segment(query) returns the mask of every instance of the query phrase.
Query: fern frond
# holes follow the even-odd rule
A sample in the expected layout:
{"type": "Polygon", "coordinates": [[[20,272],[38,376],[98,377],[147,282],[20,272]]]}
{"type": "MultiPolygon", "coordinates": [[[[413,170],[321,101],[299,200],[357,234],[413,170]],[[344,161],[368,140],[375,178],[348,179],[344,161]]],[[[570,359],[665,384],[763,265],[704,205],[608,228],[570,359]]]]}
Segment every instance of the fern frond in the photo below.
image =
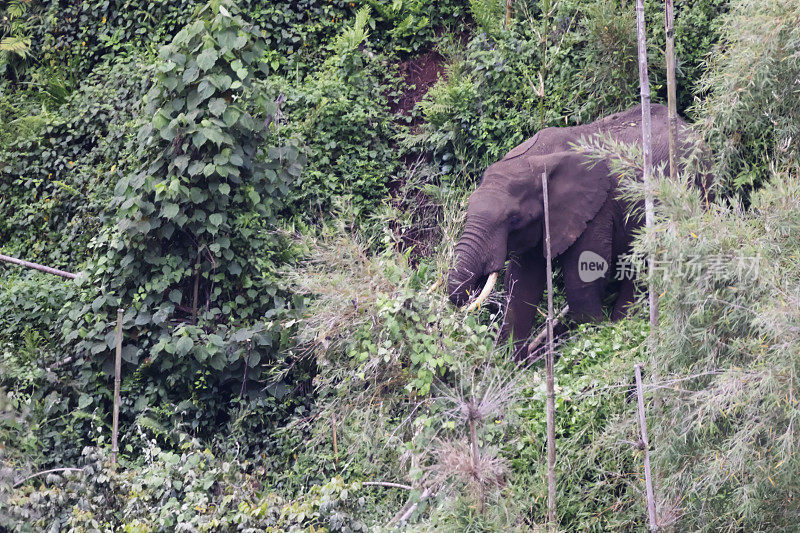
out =
{"type": "Polygon", "coordinates": [[[357,48],[360,44],[366,40],[369,34],[365,28],[370,18],[371,10],[370,6],[366,5],[357,11],[353,26],[343,30],[334,43],[334,50],[337,54],[341,54],[349,52],[357,48]]]}
{"type": "Polygon", "coordinates": [[[13,0],[9,5],[6,10],[7,15],[10,21],[16,18],[22,17],[27,11],[30,0],[13,0]]]}
{"type": "Polygon", "coordinates": [[[3,38],[0,42],[0,51],[17,55],[23,58],[27,57],[31,44],[31,38],[26,36],[11,36],[3,38]]]}
{"type": "Polygon", "coordinates": [[[398,15],[399,11],[402,6],[402,1],[395,0],[391,6],[387,6],[377,0],[366,0],[366,3],[373,8],[380,17],[388,21],[394,20],[398,15]]]}
{"type": "Polygon", "coordinates": [[[151,431],[155,436],[164,437],[168,437],[169,433],[167,429],[162,425],[153,419],[144,415],[141,415],[136,419],[136,423],[143,428],[151,431]]]}
{"type": "Polygon", "coordinates": [[[365,28],[370,16],[371,10],[370,6],[366,5],[361,8],[357,11],[354,27],[354,31],[358,33],[363,33],[366,38],[366,33],[363,32],[365,28]]]}
{"type": "Polygon", "coordinates": [[[505,2],[498,0],[469,0],[470,11],[472,12],[473,18],[478,24],[483,32],[489,35],[494,35],[502,29],[505,2]]]}

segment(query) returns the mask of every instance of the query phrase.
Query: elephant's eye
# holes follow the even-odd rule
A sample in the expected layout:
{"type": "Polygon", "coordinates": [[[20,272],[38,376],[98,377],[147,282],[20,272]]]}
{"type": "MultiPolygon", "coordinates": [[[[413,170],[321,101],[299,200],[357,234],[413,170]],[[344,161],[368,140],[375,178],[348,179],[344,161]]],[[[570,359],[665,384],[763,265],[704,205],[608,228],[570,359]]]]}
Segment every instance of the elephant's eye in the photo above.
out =
{"type": "Polygon", "coordinates": [[[509,226],[511,229],[515,229],[519,228],[522,222],[522,218],[519,214],[515,213],[512,213],[508,218],[508,222],[509,226]]]}

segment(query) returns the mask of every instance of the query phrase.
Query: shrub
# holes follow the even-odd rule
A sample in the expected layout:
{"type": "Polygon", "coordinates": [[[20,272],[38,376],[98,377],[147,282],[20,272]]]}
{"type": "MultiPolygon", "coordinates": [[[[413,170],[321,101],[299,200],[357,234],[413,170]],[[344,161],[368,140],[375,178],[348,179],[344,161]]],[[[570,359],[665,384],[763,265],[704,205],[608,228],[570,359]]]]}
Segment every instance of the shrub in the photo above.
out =
{"type": "MultiPolygon", "coordinates": [[[[624,530],[645,522],[644,488],[641,473],[642,458],[632,445],[638,440],[635,402],[630,401],[630,386],[634,363],[644,356],[648,325],[638,318],[613,324],[579,327],[559,349],[554,369],[556,381],[557,510],[559,523],[580,530],[624,530]]],[[[514,407],[522,420],[519,443],[504,448],[504,454],[510,457],[513,470],[511,487],[517,499],[529,498],[525,518],[535,524],[547,522],[547,469],[544,368],[539,366],[533,369],[522,398],[514,407]]]]}
{"type": "Polygon", "coordinates": [[[697,191],[665,180],[659,186],[656,224],[637,249],[641,253],[657,253],[656,284],[663,296],[656,354],[664,411],[655,411],[655,469],[661,477],[662,501],[674,506],[680,529],[719,530],[735,525],[747,530],[793,529],[798,515],[798,468],[796,423],[798,415],[796,372],[800,340],[796,326],[800,299],[800,271],[794,258],[800,241],[800,184],[796,173],[774,172],[762,190],[754,194],[749,211],[740,204],[713,205],[704,211],[697,191]]]}
{"type": "Polygon", "coordinates": [[[108,459],[102,450],[87,447],[83,450],[80,471],[54,473],[16,490],[4,501],[0,498],[0,515],[9,531],[22,531],[51,529],[77,531],[115,530],[137,532],[181,530],[224,531],[236,530],[277,532],[322,528],[329,531],[366,531],[366,525],[353,515],[363,506],[362,486],[358,483],[345,483],[337,476],[322,484],[313,486],[295,500],[288,500],[269,490],[262,493],[256,470],[248,462],[216,455],[208,448],[203,449],[196,440],[183,443],[179,451],[163,450],[150,441],[141,459],[119,472],[108,468],[108,459]]]}
{"type": "MultiPolygon", "coordinates": [[[[142,6],[129,4],[122,0],[70,2],[59,0],[47,0],[33,4],[26,16],[25,27],[30,38],[28,53],[44,65],[67,65],[69,71],[79,74],[88,73],[107,56],[113,57],[131,48],[156,52],[159,46],[168,43],[178,31],[188,24],[206,2],[196,0],[154,0],[142,6]]],[[[236,3],[259,28],[269,48],[268,64],[274,69],[289,72],[295,69],[304,69],[319,62],[317,49],[335,33],[350,10],[346,0],[298,0],[263,3],[251,0],[244,0],[236,3]]]]}
{"type": "Polygon", "coordinates": [[[103,367],[111,354],[117,307],[124,307],[126,392],[137,399],[124,405],[123,417],[192,399],[195,431],[213,421],[229,398],[242,390],[242,383],[260,379],[283,334],[276,317],[289,306],[274,275],[274,261],[281,261],[282,245],[269,231],[290,181],[299,175],[303,159],[295,145],[269,146],[265,116],[275,113],[275,105],[258,80],[263,41],[228,2],[210,2],[197,20],[179,32],[172,43],[160,49],[159,77],[148,95],[147,114],[153,117],[138,133],[140,168],[118,180],[112,201],[119,211],[92,242],[92,258],[83,276],[76,281],[80,294],[62,313],[64,343],[76,350],[76,373],[83,395],[80,407],[89,411],[106,400],[103,367]]]}
{"type": "MultiPolygon", "coordinates": [[[[502,31],[476,33],[461,51],[454,46],[447,74],[429,93],[419,107],[427,122],[413,135],[404,135],[405,146],[431,151],[446,181],[460,179],[456,171],[464,171],[468,182],[472,181],[490,164],[498,160],[513,147],[543,128],[582,124],[639,103],[636,31],[633,5],[600,1],[587,3],[555,2],[546,15],[539,5],[515,4],[516,22],[502,31]]],[[[680,113],[692,101],[694,88],[700,72],[697,67],[716,40],[719,13],[722,8],[718,0],[708,0],[701,2],[676,2],[677,46],[680,64],[687,67],[679,70],[680,113]],[[702,39],[694,33],[696,28],[706,32],[702,39]]],[[[662,4],[647,2],[648,59],[653,101],[665,99],[665,68],[660,50],[664,41],[662,4]]],[[[473,2],[474,6],[493,7],[494,2],[473,2]]]]}
{"type": "Polygon", "coordinates": [[[3,247],[6,253],[72,271],[78,271],[86,260],[88,244],[111,215],[108,209],[115,181],[136,161],[132,142],[133,126],[141,110],[141,100],[149,87],[152,68],[142,57],[133,56],[99,66],[85,81],[82,87],[67,97],[65,103],[48,111],[31,107],[10,110],[7,116],[16,136],[0,147],[0,210],[6,215],[0,218],[0,232],[4,237],[3,247]]]}
{"type": "Polygon", "coordinates": [[[389,59],[372,52],[367,26],[370,11],[366,8],[361,10],[353,24],[345,29],[330,46],[332,54],[321,66],[319,70],[299,84],[282,79],[275,80],[275,88],[285,96],[285,111],[289,118],[283,129],[285,134],[298,136],[306,145],[309,162],[299,182],[287,199],[286,215],[316,216],[329,211],[335,202],[351,204],[357,219],[374,210],[386,197],[389,183],[403,170],[392,140],[399,129],[388,109],[388,93],[392,91],[389,59]]]}
{"type": "Polygon", "coordinates": [[[800,150],[800,117],[797,104],[797,93],[800,86],[800,56],[796,52],[800,44],[800,8],[797,3],[786,0],[775,2],[744,0],[732,4],[730,12],[723,18],[721,42],[711,57],[709,68],[702,81],[702,89],[709,95],[698,107],[708,141],[720,156],[715,171],[728,193],[745,192],[764,183],[772,174],[771,163],[782,169],[796,165],[800,150]]]}
{"type": "Polygon", "coordinates": [[[411,54],[424,51],[436,43],[438,34],[444,29],[456,28],[463,24],[462,18],[467,14],[463,1],[451,0],[432,2],[421,0],[366,0],[365,3],[372,7],[375,13],[375,18],[371,24],[380,37],[377,44],[387,54],[405,57],[411,54]]]}

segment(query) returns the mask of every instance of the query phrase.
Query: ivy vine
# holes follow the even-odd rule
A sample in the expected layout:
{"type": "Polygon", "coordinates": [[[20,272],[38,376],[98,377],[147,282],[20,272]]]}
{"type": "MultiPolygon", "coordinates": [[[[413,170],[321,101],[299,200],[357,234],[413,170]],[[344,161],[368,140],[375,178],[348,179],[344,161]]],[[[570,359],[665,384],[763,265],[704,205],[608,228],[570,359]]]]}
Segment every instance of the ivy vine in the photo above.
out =
{"type": "Polygon", "coordinates": [[[157,78],[146,99],[146,115],[153,117],[137,132],[141,167],[118,181],[112,201],[118,212],[116,224],[107,226],[92,242],[93,258],[79,284],[82,293],[79,303],[70,307],[62,327],[67,342],[75,342],[79,356],[102,363],[110,358],[116,309],[122,306],[127,340],[123,360],[138,367],[129,387],[145,385],[137,410],[175,390],[193,389],[196,399],[246,379],[255,380],[277,344],[280,330],[275,317],[288,307],[271,263],[283,252],[281,242],[269,229],[289,187],[300,175],[305,158],[293,142],[270,146],[278,104],[266,85],[265,46],[260,31],[242,18],[231,0],[212,0],[199,13],[197,19],[178,32],[170,44],[161,47],[157,78]]]}

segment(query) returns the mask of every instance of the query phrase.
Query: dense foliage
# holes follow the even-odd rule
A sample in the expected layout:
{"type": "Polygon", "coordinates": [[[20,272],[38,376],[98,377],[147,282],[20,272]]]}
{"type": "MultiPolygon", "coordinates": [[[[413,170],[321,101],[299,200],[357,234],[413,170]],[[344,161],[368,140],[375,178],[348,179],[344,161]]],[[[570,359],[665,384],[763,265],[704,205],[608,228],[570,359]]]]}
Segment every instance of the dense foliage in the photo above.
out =
{"type": "Polygon", "coordinates": [[[708,71],[702,80],[703,90],[710,95],[700,106],[708,138],[719,154],[716,173],[728,191],[750,190],[768,180],[776,169],[781,172],[790,167],[795,171],[800,153],[800,120],[798,106],[793,103],[800,88],[800,55],[796,52],[800,46],[800,6],[795,2],[787,1],[773,2],[741,1],[734,3],[724,18],[725,23],[721,41],[710,58],[713,68],[708,71]]]}
{"type": "MultiPolygon", "coordinates": [[[[450,262],[468,193],[486,166],[541,128],[584,123],[639,101],[634,3],[602,0],[514,2],[508,21],[503,0],[126,1],[11,0],[0,3],[0,252],[79,273],[74,282],[7,265],[0,280],[0,529],[16,531],[364,531],[399,526],[408,530],[505,531],[537,529],[547,520],[543,363],[517,364],[496,338],[505,302],[498,295],[478,314],[464,315],[435,286],[450,262]],[[114,329],[119,308],[124,332],[119,465],[110,467],[114,329]]],[[[713,151],[720,198],[709,204],[681,183],[659,182],[656,229],[636,240],[635,263],[648,251],[660,259],[661,321],[645,393],[661,525],[683,530],[789,530],[796,524],[797,504],[798,227],[797,108],[799,10],[789,0],[676,0],[679,113],[697,121],[713,151]]],[[[649,328],[635,315],[618,323],[573,327],[561,341],[557,363],[558,523],[568,530],[640,530],[647,523],[635,401],[631,401],[632,364],[646,360],[649,328]]],[[[652,99],[665,100],[663,3],[645,1],[652,99]]],[[[619,172],[630,172],[638,154],[598,144],[599,155],[624,155],[619,172]]]]}
{"type": "Polygon", "coordinates": [[[675,505],[687,528],[699,530],[721,530],[734,522],[746,530],[792,530],[800,507],[796,495],[800,489],[797,422],[800,412],[797,398],[797,369],[800,362],[800,339],[796,325],[800,316],[800,274],[796,259],[800,242],[800,184],[797,176],[783,171],[770,176],[770,183],[753,196],[749,211],[737,204],[702,212],[700,200],[684,189],[666,190],[661,195],[672,199],[661,208],[659,231],[653,233],[651,246],[662,250],[664,263],[683,266],[658,270],[658,282],[664,294],[663,317],[656,357],[661,366],[661,379],[675,385],[664,390],[663,424],[656,432],[659,443],[657,457],[667,504],[675,505]]]}
{"type": "Polygon", "coordinates": [[[260,38],[229,4],[215,3],[196,21],[176,34],[172,43],[161,48],[159,74],[147,96],[146,114],[153,117],[138,130],[138,168],[117,181],[111,202],[117,209],[118,222],[94,238],[90,246],[93,256],[83,273],[86,279],[75,284],[81,293],[62,325],[65,342],[77,341],[77,354],[99,356],[111,348],[108,333],[118,308],[126,309],[123,326],[139,345],[126,354],[125,361],[137,366],[140,381],[148,373],[167,378],[154,390],[143,391],[150,404],[173,388],[189,389],[199,372],[217,371],[206,387],[241,375],[243,364],[254,367],[251,378],[259,379],[260,360],[269,356],[275,334],[264,321],[285,307],[278,287],[269,277],[269,261],[281,252],[279,243],[265,232],[266,225],[275,222],[281,196],[293,178],[299,176],[302,160],[296,145],[268,146],[267,117],[277,114],[277,106],[257,80],[258,60],[264,52],[260,38]]]}

